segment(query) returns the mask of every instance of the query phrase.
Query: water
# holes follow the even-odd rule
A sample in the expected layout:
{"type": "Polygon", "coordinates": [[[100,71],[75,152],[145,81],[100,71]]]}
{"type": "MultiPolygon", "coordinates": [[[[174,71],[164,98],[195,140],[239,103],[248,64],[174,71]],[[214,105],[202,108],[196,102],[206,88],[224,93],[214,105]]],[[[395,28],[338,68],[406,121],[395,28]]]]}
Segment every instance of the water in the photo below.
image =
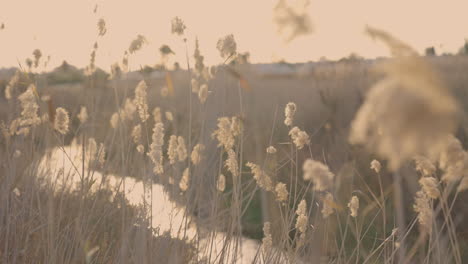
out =
{"type": "MultiPolygon", "coordinates": [[[[146,205],[151,205],[152,219],[152,227],[157,230],[159,234],[168,233],[174,238],[185,239],[191,240],[197,237],[198,233],[196,224],[187,213],[186,208],[181,206],[170,200],[168,195],[163,186],[159,184],[152,184],[152,197],[147,195],[146,200],[146,205]]],[[[81,146],[74,142],[69,146],[62,148],[55,148],[49,151],[41,160],[39,167],[39,175],[44,175],[49,182],[52,183],[56,190],[61,190],[64,188],[70,191],[78,189],[81,183],[81,172],[83,168],[81,146]]],[[[94,192],[103,186],[112,190],[114,194],[121,192],[125,192],[125,196],[131,205],[137,206],[141,206],[145,203],[144,188],[143,183],[131,177],[121,177],[113,175],[103,175],[98,171],[91,171],[90,176],[96,182],[92,185],[91,192],[94,192]]],[[[225,262],[230,262],[234,256],[230,251],[233,251],[234,243],[230,243],[230,247],[224,248],[226,237],[226,233],[214,231],[210,238],[204,238],[200,239],[199,254],[200,259],[211,255],[212,262],[215,263],[215,256],[219,256],[222,251],[228,256],[225,262]]],[[[237,263],[252,263],[256,255],[260,245],[257,241],[243,237],[240,239],[241,243],[240,249],[236,255],[237,263]]],[[[85,160],[84,169],[85,172],[89,171],[85,160]]]]}

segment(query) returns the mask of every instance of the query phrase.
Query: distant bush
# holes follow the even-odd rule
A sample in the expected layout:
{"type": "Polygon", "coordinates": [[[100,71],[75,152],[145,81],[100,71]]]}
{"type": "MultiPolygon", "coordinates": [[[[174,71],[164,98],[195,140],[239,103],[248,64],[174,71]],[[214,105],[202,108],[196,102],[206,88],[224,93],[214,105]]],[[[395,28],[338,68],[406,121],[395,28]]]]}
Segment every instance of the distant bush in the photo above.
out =
{"type": "Polygon", "coordinates": [[[465,41],[464,45],[460,48],[458,54],[463,55],[468,55],[468,43],[465,39],[465,41]]]}
{"type": "Polygon", "coordinates": [[[434,47],[429,47],[425,49],[425,55],[428,56],[436,56],[436,52],[434,47]]]}
{"type": "Polygon", "coordinates": [[[83,71],[78,69],[77,67],[70,65],[65,61],[64,61],[61,66],[60,66],[56,68],[51,72],[47,74],[47,80],[49,84],[54,84],[75,83],[79,83],[84,81],[85,77],[83,71]]]}

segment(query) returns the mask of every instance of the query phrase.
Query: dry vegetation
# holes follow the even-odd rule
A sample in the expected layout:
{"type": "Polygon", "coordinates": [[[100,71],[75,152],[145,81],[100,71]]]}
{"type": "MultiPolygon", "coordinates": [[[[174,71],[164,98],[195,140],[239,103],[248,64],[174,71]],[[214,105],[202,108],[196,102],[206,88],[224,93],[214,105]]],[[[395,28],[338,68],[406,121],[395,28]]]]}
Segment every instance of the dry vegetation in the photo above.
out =
{"type": "MultiPolygon", "coordinates": [[[[394,58],[370,61],[362,60],[315,63],[311,69],[295,64],[293,75],[260,75],[255,65],[234,63],[237,54],[234,36],[227,35],[219,40],[220,64],[214,67],[205,66],[197,44],[188,59],[189,70],[163,71],[159,76],[127,73],[128,60],[145,45],[145,38],[139,35],[129,46],[121,63],[114,65],[109,80],[102,80],[94,65],[98,44],[93,49],[86,79],[74,84],[50,84],[50,75],[33,73],[41,58],[40,52],[35,52],[28,70],[20,70],[4,82],[0,108],[1,139],[0,144],[0,259],[2,263],[341,263],[463,263],[467,261],[466,190],[468,186],[468,155],[465,149],[468,124],[465,116],[468,58],[461,56],[421,57],[409,46],[380,30],[368,28],[368,34],[390,47],[394,58]]],[[[172,22],[172,32],[184,42],[185,25],[177,17],[172,22]]],[[[106,34],[105,21],[98,22],[98,36],[106,34]]],[[[303,25],[296,34],[307,32],[308,28],[303,25]]]]}

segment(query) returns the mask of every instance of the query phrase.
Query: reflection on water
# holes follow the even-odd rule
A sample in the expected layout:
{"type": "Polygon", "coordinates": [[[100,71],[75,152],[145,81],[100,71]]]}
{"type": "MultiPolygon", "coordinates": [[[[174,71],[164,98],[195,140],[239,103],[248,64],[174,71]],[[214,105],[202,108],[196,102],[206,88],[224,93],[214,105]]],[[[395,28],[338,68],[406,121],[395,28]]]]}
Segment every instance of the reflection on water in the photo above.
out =
{"type": "MultiPolygon", "coordinates": [[[[88,161],[83,164],[81,146],[74,141],[71,145],[50,150],[42,159],[39,166],[39,175],[44,175],[50,183],[54,185],[55,190],[75,190],[79,188],[81,184],[81,171],[85,172],[85,178],[95,182],[91,187],[91,191],[95,191],[102,187],[111,189],[114,194],[125,191],[125,196],[131,205],[138,206],[143,206],[146,200],[147,207],[151,205],[152,219],[152,227],[157,230],[162,234],[166,232],[170,233],[173,238],[186,239],[191,240],[197,237],[197,226],[191,220],[184,207],[182,207],[171,201],[163,186],[159,184],[152,184],[152,197],[148,195],[145,196],[144,186],[142,182],[130,177],[120,177],[113,175],[102,175],[99,171],[89,170],[88,161]]],[[[224,260],[228,263],[233,256],[227,251],[235,245],[232,242],[229,248],[224,248],[226,241],[226,235],[222,232],[214,232],[207,238],[202,238],[199,242],[199,254],[201,258],[211,255],[211,259],[216,258],[223,250],[229,258],[224,260]]],[[[259,248],[259,242],[242,237],[241,242],[240,255],[237,256],[238,263],[252,263],[259,248]]],[[[149,189],[145,193],[150,194],[149,189]]]]}

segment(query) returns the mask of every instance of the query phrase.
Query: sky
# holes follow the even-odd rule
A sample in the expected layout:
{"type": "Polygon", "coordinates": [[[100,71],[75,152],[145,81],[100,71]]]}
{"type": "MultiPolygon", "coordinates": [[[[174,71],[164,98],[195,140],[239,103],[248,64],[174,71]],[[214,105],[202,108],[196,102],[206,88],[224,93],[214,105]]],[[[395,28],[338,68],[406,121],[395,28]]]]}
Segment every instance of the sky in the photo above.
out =
{"type": "Polygon", "coordinates": [[[45,57],[51,55],[49,67],[55,67],[65,60],[82,68],[88,64],[93,45],[97,40],[99,47],[96,57],[96,65],[106,70],[115,62],[119,61],[132,40],[139,34],[144,35],[148,41],[147,45],[129,59],[131,68],[135,69],[143,65],[153,65],[162,61],[158,50],[161,45],[167,44],[177,53],[170,59],[170,63],[177,61],[182,65],[186,64],[186,48],[192,57],[195,37],[199,39],[201,51],[207,65],[219,64],[223,61],[216,48],[217,39],[232,33],[236,40],[239,52],[250,52],[252,63],[267,63],[282,60],[290,62],[305,62],[321,58],[338,59],[353,53],[370,58],[389,55],[387,49],[364,34],[366,24],[384,30],[409,44],[422,53],[426,47],[434,46],[437,52],[457,52],[468,36],[468,0],[446,0],[442,1],[398,0],[385,1],[381,0],[311,0],[305,12],[309,15],[313,25],[313,32],[288,42],[278,33],[273,18],[273,9],[278,0],[109,0],[0,0],[0,26],[3,22],[5,27],[0,33],[0,67],[17,66],[31,56],[34,49],[39,48],[45,57]],[[187,25],[186,44],[182,38],[171,34],[171,19],[178,15],[187,25]],[[97,36],[97,22],[101,17],[106,21],[107,33],[102,37],[97,36]],[[92,12],[97,4],[97,13],[92,12]]]}

